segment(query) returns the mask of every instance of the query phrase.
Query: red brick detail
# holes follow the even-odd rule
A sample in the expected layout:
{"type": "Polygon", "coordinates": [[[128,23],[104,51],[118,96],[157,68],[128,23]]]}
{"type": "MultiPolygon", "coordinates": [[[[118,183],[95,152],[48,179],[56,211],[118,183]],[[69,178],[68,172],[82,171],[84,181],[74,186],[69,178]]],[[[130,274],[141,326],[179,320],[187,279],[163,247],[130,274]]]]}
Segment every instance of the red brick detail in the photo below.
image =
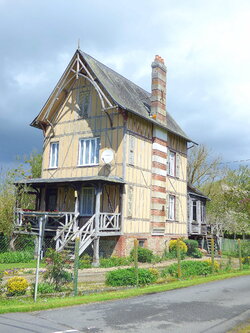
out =
{"type": "Polygon", "coordinates": [[[157,113],[157,120],[158,120],[162,122],[166,122],[166,116],[159,113],[157,113]]]}
{"type": "Polygon", "coordinates": [[[166,188],[165,187],[161,187],[159,186],[153,185],[151,189],[153,190],[151,191],[166,193],[166,188]]]}
{"type": "Polygon", "coordinates": [[[166,106],[165,103],[161,103],[160,101],[152,101],[151,104],[151,108],[155,108],[154,107],[158,109],[159,108],[160,108],[165,111],[166,106]]]}
{"type": "Polygon", "coordinates": [[[161,145],[166,147],[167,145],[167,141],[161,139],[156,137],[153,137],[153,143],[157,143],[161,145]]]}
{"type": "Polygon", "coordinates": [[[166,159],[167,157],[167,153],[165,153],[155,149],[153,149],[152,154],[155,155],[159,156],[166,159]]]}
{"type": "Polygon", "coordinates": [[[153,161],[152,164],[152,166],[163,170],[166,170],[166,165],[155,161],[153,161]]]}
{"type": "Polygon", "coordinates": [[[160,85],[165,88],[166,86],[166,82],[159,78],[152,78],[152,85],[160,85]]]}
{"type": "Polygon", "coordinates": [[[165,210],[163,210],[151,209],[151,215],[158,216],[165,216],[166,214],[165,210]]]}
{"type": "Polygon", "coordinates": [[[152,179],[162,181],[166,181],[166,177],[161,175],[155,174],[153,172],[152,177],[152,179]]]}
{"type": "Polygon", "coordinates": [[[163,205],[166,204],[166,199],[162,198],[152,197],[151,200],[152,203],[156,203],[163,204],[163,205]]]}

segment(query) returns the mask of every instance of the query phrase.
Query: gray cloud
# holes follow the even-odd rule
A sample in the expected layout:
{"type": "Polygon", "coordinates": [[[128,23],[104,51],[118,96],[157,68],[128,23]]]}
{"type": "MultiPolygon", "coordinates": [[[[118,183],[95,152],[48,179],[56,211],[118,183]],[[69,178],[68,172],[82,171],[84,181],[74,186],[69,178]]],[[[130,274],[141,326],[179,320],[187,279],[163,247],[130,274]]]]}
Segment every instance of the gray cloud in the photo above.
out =
{"type": "Polygon", "coordinates": [[[0,140],[5,143],[0,147],[0,164],[11,164],[17,154],[29,153],[34,148],[41,150],[42,144],[42,135],[39,131],[28,126],[38,113],[68,63],[76,48],[78,38],[81,38],[81,49],[90,54],[146,89],[150,90],[150,65],[155,54],[159,54],[166,59],[168,67],[168,110],[193,140],[207,144],[225,160],[245,159],[249,158],[249,112],[250,100],[248,92],[250,88],[250,74],[248,36],[250,25],[248,21],[250,6],[248,1],[213,0],[206,3],[194,0],[173,2],[169,0],[149,1],[104,1],[77,0],[73,2],[64,0],[49,1],[17,0],[8,1],[0,0],[1,19],[0,24],[0,52],[1,56],[0,73],[0,88],[2,97],[0,101],[0,140]]]}

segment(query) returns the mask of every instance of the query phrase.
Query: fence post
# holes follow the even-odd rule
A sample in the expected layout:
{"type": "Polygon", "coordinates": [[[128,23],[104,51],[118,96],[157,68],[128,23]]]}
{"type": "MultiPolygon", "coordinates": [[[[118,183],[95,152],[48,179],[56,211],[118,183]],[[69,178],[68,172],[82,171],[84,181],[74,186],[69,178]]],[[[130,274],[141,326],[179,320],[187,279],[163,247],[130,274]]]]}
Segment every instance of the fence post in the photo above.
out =
{"type": "Polygon", "coordinates": [[[138,268],[138,241],[136,238],[134,241],[134,266],[135,270],[136,282],[136,286],[137,288],[139,283],[138,268]]]}
{"type": "Polygon", "coordinates": [[[238,239],[238,249],[239,263],[239,269],[242,270],[242,254],[241,245],[241,241],[242,240],[238,239]]]}
{"type": "Polygon", "coordinates": [[[214,238],[211,238],[211,263],[212,273],[214,273],[214,238]]]}
{"type": "Polygon", "coordinates": [[[79,259],[79,255],[80,239],[78,235],[75,240],[75,246],[74,257],[75,255],[74,262],[74,292],[74,296],[77,296],[78,294],[78,277],[79,259]]]}
{"type": "Polygon", "coordinates": [[[180,245],[180,241],[181,240],[177,239],[177,257],[178,273],[178,278],[181,278],[181,256],[180,245]]]}

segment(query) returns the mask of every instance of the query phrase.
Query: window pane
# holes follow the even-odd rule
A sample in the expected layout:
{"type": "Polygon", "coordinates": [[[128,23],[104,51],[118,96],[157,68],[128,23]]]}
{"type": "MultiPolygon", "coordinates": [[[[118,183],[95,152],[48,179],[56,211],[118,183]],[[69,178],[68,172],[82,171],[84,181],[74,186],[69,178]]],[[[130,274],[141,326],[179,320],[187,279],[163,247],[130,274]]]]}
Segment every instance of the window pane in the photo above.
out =
{"type": "Polygon", "coordinates": [[[50,150],[50,163],[49,167],[51,168],[55,168],[58,167],[58,149],[59,143],[51,143],[50,150]]]}
{"type": "Polygon", "coordinates": [[[95,153],[96,140],[91,140],[91,154],[90,163],[93,164],[95,163],[95,155],[96,151],[95,153]]]}
{"type": "Polygon", "coordinates": [[[92,188],[83,188],[82,192],[81,201],[81,215],[84,216],[89,216],[93,215],[94,209],[94,189],[92,188]]]}
{"type": "Polygon", "coordinates": [[[196,221],[197,221],[197,202],[195,201],[193,201],[193,220],[196,221]]]}
{"type": "Polygon", "coordinates": [[[90,140],[86,140],[85,143],[86,147],[85,145],[85,153],[84,160],[84,164],[90,164],[89,161],[90,161],[89,157],[90,153],[90,140]]]}

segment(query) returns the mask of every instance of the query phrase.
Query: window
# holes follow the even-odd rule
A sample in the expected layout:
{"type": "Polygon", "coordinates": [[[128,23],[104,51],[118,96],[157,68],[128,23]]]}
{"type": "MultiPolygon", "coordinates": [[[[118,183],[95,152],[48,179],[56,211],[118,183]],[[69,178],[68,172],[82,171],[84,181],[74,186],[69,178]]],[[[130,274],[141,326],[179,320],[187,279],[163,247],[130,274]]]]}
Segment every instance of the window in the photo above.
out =
{"type": "Polygon", "coordinates": [[[58,166],[58,157],[59,143],[57,142],[52,142],[50,145],[50,157],[49,168],[57,168],[58,166]]]}
{"type": "Polygon", "coordinates": [[[83,216],[92,216],[94,212],[94,188],[88,187],[90,188],[84,187],[86,188],[82,188],[82,191],[80,201],[80,215],[83,216]]]}
{"type": "Polygon", "coordinates": [[[197,202],[198,201],[194,200],[192,202],[192,219],[193,221],[197,221],[197,202]]]}
{"type": "Polygon", "coordinates": [[[168,168],[168,174],[171,176],[175,176],[176,174],[176,153],[172,151],[169,151],[168,168]]]}
{"type": "Polygon", "coordinates": [[[141,247],[145,247],[145,239],[138,239],[138,246],[141,247]]]}
{"type": "Polygon", "coordinates": [[[92,90],[88,89],[79,88],[77,93],[77,97],[78,111],[79,117],[83,118],[87,118],[89,116],[91,108],[91,91],[92,90]]]}
{"type": "Polygon", "coordinates": [[[79,166],[96,165],[99,163],[99,154],[100,142],[100,138],[90,138],[88,139],[80,139],[79,144],[79,159],[78,164],[79,166]]]}
{"type": "Polygon", "coordinates": [[[169,195],[169,202],[168,215],[168,219],[171,220],[175,220],[175,209],[176,197],[173,195],[169,195]]]}

